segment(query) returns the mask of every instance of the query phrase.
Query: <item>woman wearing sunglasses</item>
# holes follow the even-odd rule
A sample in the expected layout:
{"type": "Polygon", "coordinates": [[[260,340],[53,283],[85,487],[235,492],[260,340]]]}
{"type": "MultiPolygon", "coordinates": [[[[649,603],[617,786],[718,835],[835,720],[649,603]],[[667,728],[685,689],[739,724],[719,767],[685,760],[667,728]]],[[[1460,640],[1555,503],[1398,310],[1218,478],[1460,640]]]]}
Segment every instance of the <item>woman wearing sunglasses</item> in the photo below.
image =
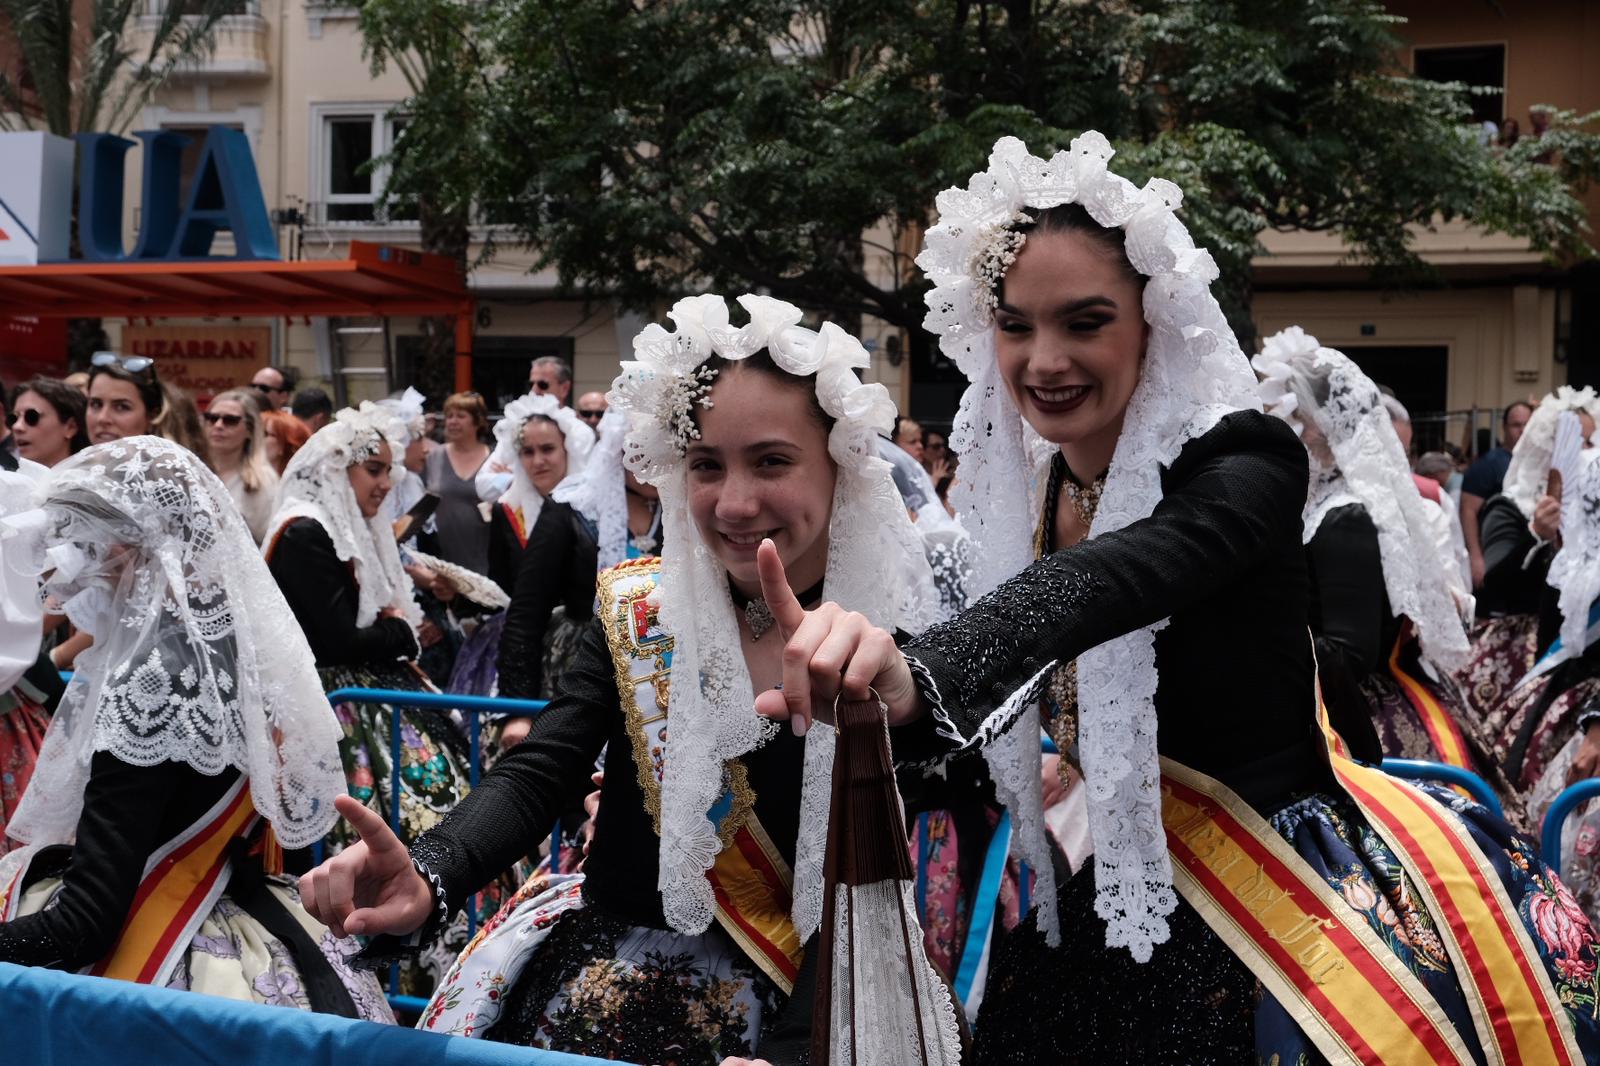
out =
{"type": "Polygon", "coordinates": [[[204,415],[210,452],[210,466],[223,482],[258,544],[262,541],[277,501],[279,474],[268,461],[259,402],[249,389],[231,389],[216,395],[204,415]]]}
{"type": "Polygon", "coordinates": [[[52,467],[88,445],[85,412],[86,405],[84,395],[59,379],[37,375],[16,389],[6,421],[13,434],[19,455],[47,467],[52,467]]]}
{"type": "Polygon", "coordinates": [[[87,395],[87,429],[91,443],[102,443],[138,435],[157,435],[185,447],[205,461],[208,457],[208,447],[193,400],[183,390],[170,387],[159,379],[154,360],[143,356],[127,356],[103,350],[92,356],[87,395]]]}

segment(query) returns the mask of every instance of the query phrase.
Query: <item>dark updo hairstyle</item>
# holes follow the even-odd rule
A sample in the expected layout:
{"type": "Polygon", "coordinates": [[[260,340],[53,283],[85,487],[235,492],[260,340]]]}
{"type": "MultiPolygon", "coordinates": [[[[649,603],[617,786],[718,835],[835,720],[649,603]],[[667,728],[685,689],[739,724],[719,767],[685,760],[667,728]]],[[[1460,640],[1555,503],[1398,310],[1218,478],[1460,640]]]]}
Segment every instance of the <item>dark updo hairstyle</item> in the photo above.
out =
{"type": "MultiPolygon", "coordinates": [[[[1012,231],[1026,235],[1062,233],[1081,233],[1097,244],[1142,294],[1147,278],[1134,267],[1128,257],[1125,245],[1125,234],[1121,227],[1106,227],[1095,221],[1082,204],[1069,203],[1043,209],[1028,208],[1023,211],[1027,220],[1016,222],[1010,227],[1012,231]]],[[[1004,276],[999,279],[997,293],[1003,300],[1004,276]]]]}
{"type": "Polygon", "coordinates": [[[10,406],[14,410],[18,401],[27,393],[34,393],[53,408],[58,419],[63,422],[70,420],[75,422],[77,429],[70,442],[70,450],[74,454],[89,445],[86,418],[87,400],[85,394],[60,379],[37,375],[15,388],[10,406]]]}
{"type": "MultiPolygon", "coordinates": [[[[823,409],[816,393],[816,374],[801,376],[791,374],[777,365],[768,349],[763,349],[743,359],[732,360],[713,354],[701,365],[715,372],[712,385],[731,369],[744,370],[765,374],[784,384],[798,388],[803,386],[808,400],[808,408],[812,417],[824,430],[825,434],[831,432],[836,420],[823,409]]],[[[697,427],[700,408],[696,406],[693,411],[697,427]]]]}

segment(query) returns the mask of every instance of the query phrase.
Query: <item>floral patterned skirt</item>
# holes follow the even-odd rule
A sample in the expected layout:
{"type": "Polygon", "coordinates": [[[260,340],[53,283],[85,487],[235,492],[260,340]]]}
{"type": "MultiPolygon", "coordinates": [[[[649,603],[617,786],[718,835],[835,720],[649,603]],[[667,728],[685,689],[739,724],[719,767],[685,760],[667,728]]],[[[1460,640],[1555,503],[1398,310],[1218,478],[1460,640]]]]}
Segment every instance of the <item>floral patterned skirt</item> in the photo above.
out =
{"type": "MultiPolygon", "coordinates": [[[[1582,660],[1565,662],[1546,673],[1525,680],[1510,693],[1492,719],[1495,726],[1493,754],[1513,786],[1521,795],[1530,793],[1552,765],[1557,756],[1577,732],[1578,718],[1585,709],[1600,706],[1600,673],[1589,659],[1600,659],[1600,650],[1582,660]]],[[[1542,816],[1542,811],[1531,811],[1535,817],[1542,816]]]]}
{"type": "Polygon", "coordinates": [[[497,661],[500,642],[506,620],[506,611],[500,611],[480,623],[465,640],[457,653],[446,690],[452,693],[491,696],[498,694],[497,661]]]}
{"type": "MultiPolygon", "coordinates": [[[[1326,1061],[1275,999],[1181,897],[1170,921],[1171,937],[1142,965],[1122,949],[1106,948],[1104,923],[1094,915],[1094,870],[1086,868],[1060,887],[1062,946],[1049,948],[1031,916],[1000,944],[976,1030],[976,1062],[1002,1066],[1023,1062],[1074,1064],[1138,1063],[1196,1066],[1259,1062],[1312,1066],[1326,1061]]],[[[1395,855],[1346,798],[1315,794],[1290,802],[1269,819],[1274,829],[1361,915],[1400,961],[1428,988],[1470,1049],[1479,1045],[1459,983],[1429,915],[1395,855]]],[[[1600,1061],[1600,1022],[1596,1018],[1600,940],[1570,892],[1540,861],[1532,844],[1487,810],[1446,790],[1421,786],[1464,823],[1513,901],[1575,1028],[1586,1061],[1600,1061]]]]}
{"type": "Polygon", "coordinates": [[[49,723],[49,716],[41,705],[20,689],[0,693],[0,856],[19,846],[5,837],[4,832],[20,801],[33,772],[39,750],[49,723]]]}
{"type": "Polygon", "coordinates": [[[421,1029],[634,1063],[717,1064],[726,1056],[748,1056],[755,1052],[763,1016],[776,1009],[781,994],[716,925],[700,936],[638,926],[588,907],[582,896],[583,875],[540,873],[526,882],[483,929],[447,973],[417,1027],[421,1029]]]}
{"type": "MultiPolygon", "coordinates": [[[[1389,757],[1442,761],[1441,754],[1424,725],[1417,709],[1394,676],[1385,671],[1370,675],[1361,681],[1360,687],[1370,706],[1384,756],[1389,757]]],[[[1418,666],[1407,670],[1408,675],[1427,691],[1456,724],[1468,741],[1469,749],[1473,747],[1474,718],[1462,688],[1448,675],[1430,679],[1418,666]]]]}
{"type": "MultiPolygon", "coordinates": [[[[302,964],[295,959],[291,948],[240,907],[225,891],[200,925],[167,982],[169,988],[199,992],[240,1001],[305,1010],[314,1010],[302,964]]],[[[361,948],[352,938],[340,939],[306,913],[300,902],[293,877],[266,877],[265,889],[304,931],[347,993],[359,1019],[393,1025],[394,1018],[375,975],[352,968],[350,961],[361,948]]],[[[19,902],[18,916],[38,912],[50,903],[62,884],[60,877],[45,877],[30,886],[19,902]]]]}
{"type": "MultiPolygon", "coordinates": [[[[469,790],[469,764],[466,742],[456,722],[438,710],[407,708],[400,711],[400,758],[399,835],[407,844],[440,822],[469,790]]],[[[388,820],[396,799],[392,796],[391,747],[392,708],[387,704],[339,703],[333,707],[342,732],[339,744],[348,793],[388,820]]],[[[318,668],[325,691],[353,687],[422,691],[432,689],[408,663],[356,667],[340,666],[318,668]]],[[[467,939],[464,914],[429,950],[401,967],[400,990],[405,994],[425,997],[467,939]]],[[[324,841],[329,855],[358,839],[348,824],[340,820],[324,841]]]]}
{"type": "Polygon", "coordinates": [[[1495,715],[1522,677],[1535,663],[1537,637],[1537,618],[1532,615],[1508,615],[1477,622],[1470,634],[1471,650],[1468,663],[1456,677],[1485,737],[1492,737],[1498,732],[1493,723],[1495,715]]]}

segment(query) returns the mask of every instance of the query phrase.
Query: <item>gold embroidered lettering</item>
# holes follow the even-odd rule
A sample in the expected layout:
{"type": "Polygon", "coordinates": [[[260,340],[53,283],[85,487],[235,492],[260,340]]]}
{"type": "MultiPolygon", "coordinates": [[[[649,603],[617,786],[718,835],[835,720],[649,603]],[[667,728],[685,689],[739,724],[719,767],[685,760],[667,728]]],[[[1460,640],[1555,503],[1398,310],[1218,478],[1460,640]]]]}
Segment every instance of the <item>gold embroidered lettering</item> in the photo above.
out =
{"type": "Polygon", "coordinates": [[[1326,926],[1331,927],[1333,923],[1331,919],[1320,919],[1314,916],[1307,915],[1300,918],[1290,929],[1287,933],[1281,934],[1276,931],[1269,931],[1273,939],[1287,947],[1293,946],[1299,942],[1314,934],[1321,928],[1326,926]]]}

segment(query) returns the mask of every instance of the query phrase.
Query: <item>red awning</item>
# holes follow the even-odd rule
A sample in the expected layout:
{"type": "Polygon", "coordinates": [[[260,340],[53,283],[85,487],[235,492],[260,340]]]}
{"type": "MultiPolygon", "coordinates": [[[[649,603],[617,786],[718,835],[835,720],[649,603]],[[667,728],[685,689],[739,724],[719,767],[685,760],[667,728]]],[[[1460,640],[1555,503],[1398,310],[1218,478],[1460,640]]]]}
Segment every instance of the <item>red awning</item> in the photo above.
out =
{"type": "Polygon", "coordinates": [[[348,260],[262,261],[201,260],[173,261],[72,262],[0,267],[0,314],[51,317],[216,317],[458,315],[470,321],[473,300],[455,263],[447,257],[353,240],[348,260]]]}

